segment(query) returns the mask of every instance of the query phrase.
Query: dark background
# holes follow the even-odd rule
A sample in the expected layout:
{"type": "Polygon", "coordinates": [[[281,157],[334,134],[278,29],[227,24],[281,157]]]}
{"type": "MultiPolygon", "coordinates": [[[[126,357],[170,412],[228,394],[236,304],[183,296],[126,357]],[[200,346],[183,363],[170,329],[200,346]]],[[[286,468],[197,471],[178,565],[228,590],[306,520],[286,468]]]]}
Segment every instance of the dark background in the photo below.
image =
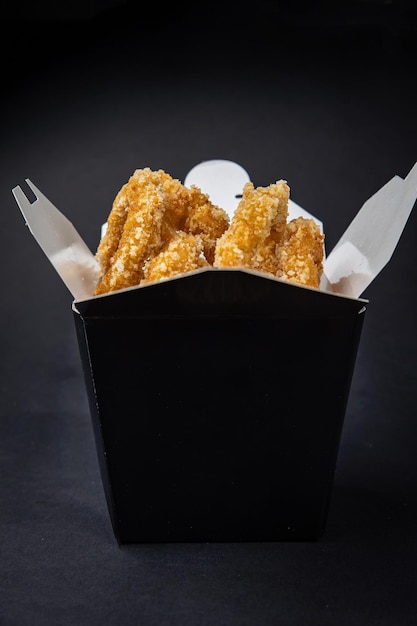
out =
{"type": "MultiPolygon", "coordinates": [[[[178,3],[167,6],[118,1],[5,3],[2,10],[1,67],[2,79],[0,147],[1,406],[0,425],[0,622],[1,626],[68,624],[221,625],[414,625],[417,618],[417,539],[416,404],[417,215],[415,208],[390,263],[363,294],[369,302],[344,425],[326,534],[318,542],[178,544],[118,546],[112,533],[100,479],[72,317],[70,295],[25,226],[10,189],[29,178],[70,218],[93,251],[115,195],[136,167],[162,168],[181,180],[197,162],[215,158],[236,160],[248,171],[255,185],[266,185],[282,177],[288,181],[293,199],[323,220],[329,252],[366,199],[396,174],[405,177],[417,159],[416,4],[409,1],[178,3]]],[[[325,380],[317,393],[327,393],[325,380]]]]}

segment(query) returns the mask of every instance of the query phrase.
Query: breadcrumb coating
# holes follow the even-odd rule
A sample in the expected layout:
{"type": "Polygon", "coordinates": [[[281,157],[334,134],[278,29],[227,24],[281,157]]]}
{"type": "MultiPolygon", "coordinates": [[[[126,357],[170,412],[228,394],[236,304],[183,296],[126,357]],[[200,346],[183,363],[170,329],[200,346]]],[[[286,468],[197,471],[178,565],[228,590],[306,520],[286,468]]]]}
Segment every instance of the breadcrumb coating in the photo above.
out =
{"type": "Polygon", "coordinates": [[[217,267],[253,267],[253,261],[263,244],[269,245],[268,238],[272,238],[284,228],[288,213],[289,188],[286,181],[282,180],[267,187],[259,187],[255,188],[252,182],[246,183],[244,187],[242,197],[236,209],[230,225],[226,232],[217,240],[214,264],[217,267]]]}
{"type": "Polygon", "coordinates": [[[229,226],[229,218],[227,214],[223,209],[213,205],[206,194],[202,193],[200,189],[194,185],[190,187],[189,194],[190,209],[185,222],[185,231],[195,235],[199,235],[202,241],[204,250],[204,254],[209,264],[213,265],[216,245],[218,239],[226,230],[229,226]]]}
{"type": "Polygon", "coordinates": [[[97,259],[101,268],[102,274],[105,274],[109,268],[113,257],[118,247],[119,243],[127,217],[129,203],[128,196],[128,192],[129,180],[121,189],[118,193],[113,203],[113,207],[107,221],[107,229],[99,244],[96,254],[97,259]]]}
{"type": "MultiPolygon", "coordinates": [[[[162,246],[162,222],[166,207],[166,195],[161,184],[155,185],[145,177],[133,175],[125,187],[125,199],[127,207],[127,214],[119,241],[114,243],[116,235],[112,231],[109,236],[111,244],[109,252],[115,247],[116,249],[112,256],[103,256],[104,245],[97,253],[99,261],[102,265],[104,272],[103,276],[96,289],[96,295],[124,288],[139,283],[143,276],[143,264],[150,255],[162,246]]],[[[108,239],[106,233],[103,239],[108,239]]]]}
{"type": "Polygon", "coordinates": [[[165,279],[180,274],[195,270],[201,267],[209,266],[208,262],[203,255],[203,243],[200,237],[182,231],[178,231],[171,240],[166,243],[158,254],[151,258],[145,263],[144,270],[144,276],[141,282],[144,283],[165,279]]]}
{"type": "Polygon", "coordinates": [[[269,275],[307,286],[318,287],[323,269],[324,247],[324,236],[314,220],[301,217],[288,221],[288,204],[290,189],[286,181],[282,179],[268,186],[255,188],[252,182],[245,183],[242,196],[231,221],[224,209],[213,204],[208,195],[195,186],[187,187],[164,171],[144,168],[135,171],[116,196],[107,221],[107,229],[98,246],[96,254],[102,274],[95,291],[97,295],[124,288],[165,279],[204,267],[213,266],[220,268],[235,267],[254,269],[269,275]]]}
{"type": "MultiPolygon", "coordinates": [[[[176,236],[180,231],[193,235],[198,235],[203,252],[211,261],[214,256],[215,241],[229,226],[229,219],[226,211],[212,203],[207,195],[196,187],[188,188],[162,170],[153,171],[149,168],[143,168],[135,171],[117,195],[107,220],[107,230],[99,244],[96,254],[101,270],[101,277],[95,291],[97,295],[140,284],[145,278],[145,266],[164,249],[166,268],[173,267],[175,274],[178,263],[178,246],[184,245],[189,251],[190,239],[176,236]],[[171,249],[167,244],[174,239],[173,257],[170,263],[169,257],[171,249]]],[[[150,280],[147,274],[146,283],[150,280]]]]}
{"type": "Polygon", "coordinates": [[[321,232],[317,223],[311,218],[299,217],[288,222],[284,231],[282,239],[276,250],[277,264],[278,266],[277,277],[301,284],[314,287],[318,287],[323,269],[324,244],[324,236],[321,232]]]}

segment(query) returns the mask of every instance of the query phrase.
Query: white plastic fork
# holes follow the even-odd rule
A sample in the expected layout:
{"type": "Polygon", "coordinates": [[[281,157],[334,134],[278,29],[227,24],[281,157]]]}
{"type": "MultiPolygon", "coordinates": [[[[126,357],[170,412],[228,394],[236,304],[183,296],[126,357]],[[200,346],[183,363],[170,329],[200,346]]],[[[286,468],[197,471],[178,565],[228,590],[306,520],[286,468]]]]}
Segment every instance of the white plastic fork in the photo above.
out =
{"type": "Polygon", "coordinates": [[[30,231],[76,300],[80,300],[91,297],[99,278],[99,266],[96,259],[73,225],[36,187],[28,178],[24,180],[37,198],[32,204],[20,186],[13,187],[12,192],[30,231]]]}

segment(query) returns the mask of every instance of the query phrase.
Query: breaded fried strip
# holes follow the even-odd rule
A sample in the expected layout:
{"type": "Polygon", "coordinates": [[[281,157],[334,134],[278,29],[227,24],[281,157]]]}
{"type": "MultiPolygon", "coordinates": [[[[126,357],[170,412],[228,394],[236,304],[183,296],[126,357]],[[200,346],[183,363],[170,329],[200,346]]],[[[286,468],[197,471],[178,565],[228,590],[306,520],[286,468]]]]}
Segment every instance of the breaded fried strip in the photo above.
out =
{"type": "Polygon", "coordinates": [[[276,218],[271,228],[270,234],[266,238],[260,245],[257,252],[252,259],[252,268],[269,274],[276,275],[278,270],[278,266],[276,254],[276,250],[277,246],[281,240],[286,227],[288,212],[288,202],[287,191],[286,189],[281,199],[281,209],[277,213],[276,218]]]}
{"type": "Polygon", "coordinates": [[[148,180],[152,182],[156,185],[162,185],[166,198],[166,210],[164,216],[164,227],[169,236],[174,235],[177,230],[183,230],[183,226],[190,209],[190,204],[188,191],[179,180],[173,178],[163,170],[153,171],[149,170],[147,173],[148,180]]]}
{"type": "Polygon", "coordinates": [[[207,260],[211,265],[214,262],[215,248],[217,240],[226,230],[229,226],[229,218],[227,212],[223,209],[213,204],[207,195],[202,192],[197,186],[191,186],[188,191],[189,199],[189,208],[187,217],[185,223],[185,231],[200,236],[203,244],[204,253],[207,260]]]}
{"type": "MultiPolygon", "coordinates": [[[[108,219],[107,231],[99,245],[97,255],[103,274],[100,282],[96,289],[96,295],[138,284],[144,277],[144,264],[159,253],[164,245],[174,240],[173,249],[181,243],[184,248],[185,242],[182,235],[177,239],[177,233],[183,231],[191,235],[198,235],[202,250],[211,263],[214,258],[214,249],[217,238],[225,231],[229,224],[229,219],[226,212],[212,203],[207,195],[195,186],[187,188],[178,180],[173,178],[163,170],[154,171],[149,168],[137,169],[121,190],[115,200],[108,219]]],[[[194,269],[202,263],[201,258],[196,266],[192,259],[190,268],[194,269]]],[[[189,237],[187,244],[192,253],[191,241],[196,242],[189,237]]],[[[170,264],[176,273],[175,264],[172,258],[170,264]]],[[[151,272],[163,271],[155,269],[151,272]]]]}
{"type": "Polygon", "coordinates": [[[107,220],[107,229],[101,240],[97,249],[96,256],[101,269],[102,275],[104,275],[110,267],[111,261],[117,249],[127,216],[128,206],[128,195],[127,191],[132,179],[130,179],[119,191],[113,203],[112,208],[107,220]]]}
{"type": "Polygon", "coordinates": [[[97,248],[96,257],[99,262],[103,275],[107,272],[119,245],[127,217],[132,190],[134,195],[137,184],[141,185],[146,182],[158,186],[162,185],[169,199],[170,211],[166,216],[165,233],[165,239],[172,235],[180,224],[185,219],[188,208],[188,195],[183,192],[183,187],[179,180],[174,179],[168,174],[162,170],[153,171],[149,168],[142,168],[135,171],[124,186],[118,192],[107,220],[107,228],[97,248]]]}
{"type": "Polygon", "coordinates": [[[212,203],[209,197],[196,186],[186,187],[163,170],[154,171],[149,168],[137,169],[117,195],[108,218],[107,230],[98,247],[96,255],[102,270],[102,277],[95,291],[96,295],[148,282],[155,281],[210,265],[218,267],[246,267],[302,284],[318,287],[322,273],[324,250],[324,237],[315,221],[301,217],[287,223],[290,187],[282,179],[266,187],[256,187],[250,182],[245,184],[241,200],[231,221],[226,211],[212,203]]]}
{"type": "Polygon", "coordinates": [[[144,276],[141,283],[145,283],[159,280],[190,271],[209,265],[206,259],[202,256],[203,244],[200,237],[179,230],[174,237],[165,244],[159,253],[151,258],[145,263],[144,270],[144,276]]]}
{"type": "Polygon", "coordinates": [[[313,287],[319,287],[321,277],[323,269],[324,245],[324,236],[321,232],[317,223],[311,218],[298,217],[292,220],[287,224],[281,241],[276,248],[277,263],[278,267],[277,276],[297,283],[313,287]]]}
{"type": "Polygon", "coordinates": [[[143,265],[146,259],[155,251],[159,251],[162,244],[161,234],[163,218],[166,208],[166,196],[161,184],[156,185],[145,176],[132,176],[126,190],[128,205],[128,213],[118,247],[111,260],[111,265],[96,288],[96,295],[138,284],[143,277],[143,265]]]}
{"type": "Polygon", "coordinates": [[[279,234],[286,222],[288,211],[289,188],[285,180],[281,180],[266,187],[254,187],[253,183],[249,182],[245,184],[242,197],[236,210],[229,227],[226,231],[218,240],[216,245],[214,265],[218,267],[226,267],[235,266],[252,267],[261,246],[270,237],[270,244],[274,237],[279,234]]]}

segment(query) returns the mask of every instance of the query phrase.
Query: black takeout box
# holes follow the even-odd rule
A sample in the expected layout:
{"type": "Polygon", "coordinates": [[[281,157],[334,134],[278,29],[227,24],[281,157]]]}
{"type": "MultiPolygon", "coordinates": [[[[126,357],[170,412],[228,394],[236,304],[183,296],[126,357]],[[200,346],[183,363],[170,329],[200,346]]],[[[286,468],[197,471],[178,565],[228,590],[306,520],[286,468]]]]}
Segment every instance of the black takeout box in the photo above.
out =
{"type": "MultiPolygon", "coordinates": [[[[12,190],[29,228],[74,296],[72,307],[88,395],[99,463],[113,530],[119,544],[149,542],[317,540],[325,530],[341,434],[367,302],[360,295],[390,258],[414,204],[417,192],[417,163],[404,180],[396,175],[366,202],[325,261],[324,281],[319,290],[301,286],[249,270],[206,268],[160,282],[93,297],[98,262],[67,218],[26,178],[37,199],[32,205],[19,186],[12,190]]],[[[239,165],[225,161],[206,161],[192,171],[194,184],[202,182],[224,193],[229,185],[235,202],[248,174],[239,165]]],[[[307,213],[293,203],[292,210],[307,213]]]]}
{"type": "Polygon", "coordinates": [[[316,540],[324,531],[346,405],[367,301],[347,298],[271,279],[250,271],[209,269],[168,281],[75,303],[74,314],[103,481],[114,532],[119,542],[316,540]]]}

